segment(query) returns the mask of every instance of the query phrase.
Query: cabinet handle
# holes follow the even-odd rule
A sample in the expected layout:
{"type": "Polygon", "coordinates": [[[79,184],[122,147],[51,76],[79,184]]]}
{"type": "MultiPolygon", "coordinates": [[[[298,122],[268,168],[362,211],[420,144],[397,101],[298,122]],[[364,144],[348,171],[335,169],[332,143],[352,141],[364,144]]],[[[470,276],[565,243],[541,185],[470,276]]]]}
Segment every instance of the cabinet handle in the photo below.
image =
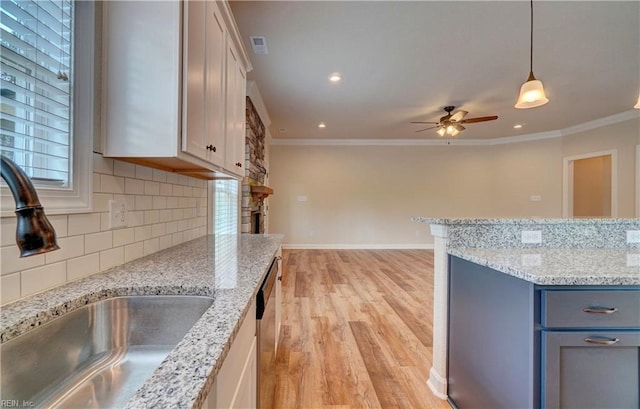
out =
{"type": "Polygon", "coordinates": [[[278,276],[277,279],[278,281],[282,281],[282,276],[278,276]]]}
{"type": "Polygon", "coordinates": [[[618,338],[608,339],[599,339],[585,338],[584,341],[588,343],[596,344],[601,345],[612,345],[618,343],[620,340],[618,338]]]}
{"type": "Polygon", "coordinates": [[[592,307],[588,307],[583,309],[584,313],[599,314],[604,314],[609,315],[607,314],[612,314],[618,311],[618,309],[614,307],[615,308],[608,308],[598,307],[590,308],[592,307]]]}
{"type": "Polygon", "coordinates": [[[207,145],[209,146],[206,146],[206,149],[211,151],[216,152],[216,150],[217,150],[215,146],[211,145],[207,145]]]}

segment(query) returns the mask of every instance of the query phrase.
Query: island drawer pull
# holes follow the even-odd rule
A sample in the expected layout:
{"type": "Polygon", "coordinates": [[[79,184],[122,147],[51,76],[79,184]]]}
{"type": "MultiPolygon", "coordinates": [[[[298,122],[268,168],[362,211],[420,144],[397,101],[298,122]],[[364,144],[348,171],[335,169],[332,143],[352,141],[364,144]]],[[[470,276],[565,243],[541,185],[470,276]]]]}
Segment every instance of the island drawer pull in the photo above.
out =
{"type": "Polygon", "coordinates": [[[612,314],[618,311],[618,309],[614,307],[612,308],[595,307],[591,308],[592,307],[588,307],[583,309],[584,313],[601,314],[612,314]]]}
{"type": "Polygon", "coordinates": [[[603,345],[612,345],[618,343],[620,340],[618,338],[608,339],[597,339],[589,338],[589,337],[584,339],[585,342],[594,344],[603,345]]]}

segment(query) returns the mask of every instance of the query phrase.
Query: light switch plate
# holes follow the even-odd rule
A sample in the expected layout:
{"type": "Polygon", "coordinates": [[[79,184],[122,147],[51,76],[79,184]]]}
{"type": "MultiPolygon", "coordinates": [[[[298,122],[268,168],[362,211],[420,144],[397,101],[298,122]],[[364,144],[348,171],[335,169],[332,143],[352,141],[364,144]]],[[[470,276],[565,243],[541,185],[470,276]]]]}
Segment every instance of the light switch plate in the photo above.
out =
{"type": "Polygon", "coordinates": [[[300,202],[306,202],[308,200],[307,197],[308,196],[297,196],[297,201],[300,202]]]}
{"type": "Polygon", "coordinates": [[[126,227],[128,225],[127,214],[126,202],[119,200],[109,200],[109,229],[113,229],[122,227],[126,227]]]}

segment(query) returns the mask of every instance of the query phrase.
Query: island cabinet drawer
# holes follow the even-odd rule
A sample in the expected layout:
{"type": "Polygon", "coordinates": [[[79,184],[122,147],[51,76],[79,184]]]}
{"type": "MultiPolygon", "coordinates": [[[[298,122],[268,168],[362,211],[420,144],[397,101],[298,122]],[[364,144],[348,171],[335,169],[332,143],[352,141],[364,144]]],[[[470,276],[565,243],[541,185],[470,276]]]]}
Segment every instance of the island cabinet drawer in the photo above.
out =
{"type": "Polygon", "coordinates": [[[640,290],[582,290],[578,291],[564,290],[543,290],[541,299],[542,305],[541,323],[543,327],[551,328],[640,328],[640,290]]]}

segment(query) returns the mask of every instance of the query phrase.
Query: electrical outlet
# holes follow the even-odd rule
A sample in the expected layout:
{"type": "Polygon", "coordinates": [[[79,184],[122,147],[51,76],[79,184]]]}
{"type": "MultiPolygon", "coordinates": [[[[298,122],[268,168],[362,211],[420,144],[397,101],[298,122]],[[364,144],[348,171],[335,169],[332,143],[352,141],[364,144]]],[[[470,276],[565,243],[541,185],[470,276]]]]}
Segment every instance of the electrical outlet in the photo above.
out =
{"type": "Polygon", "coordinates": [[[626,235],[626,240],[628,244],[635,243],[640,243],[640,230],[627,230],[626,235]]]}
{"type": "Polygon", "coordinates": [[[542,201],[542,197],[539,195],[531,195],[530,197],[530,201],[535,202],[537,202],[542,201]]]}
{"type": "Polygon", "coordinates": [[[307,197],[308,196],[297,196],[297,201],[300,202],[306,202],[308,200],[307,197]]]}
{"type": "Polygon", "coordinates": [[[541,231],[529,231],[523,230],[521,234],[521,242],[524,244],[540,244],[542,240],[541,231]]]}
{"type": "Polygon", "coordinates": [[[109,200],[109,229],[113,229],[122,227],[126,227],[128,225],[127,216],[126,202],[118,200],[109,200]]]}

